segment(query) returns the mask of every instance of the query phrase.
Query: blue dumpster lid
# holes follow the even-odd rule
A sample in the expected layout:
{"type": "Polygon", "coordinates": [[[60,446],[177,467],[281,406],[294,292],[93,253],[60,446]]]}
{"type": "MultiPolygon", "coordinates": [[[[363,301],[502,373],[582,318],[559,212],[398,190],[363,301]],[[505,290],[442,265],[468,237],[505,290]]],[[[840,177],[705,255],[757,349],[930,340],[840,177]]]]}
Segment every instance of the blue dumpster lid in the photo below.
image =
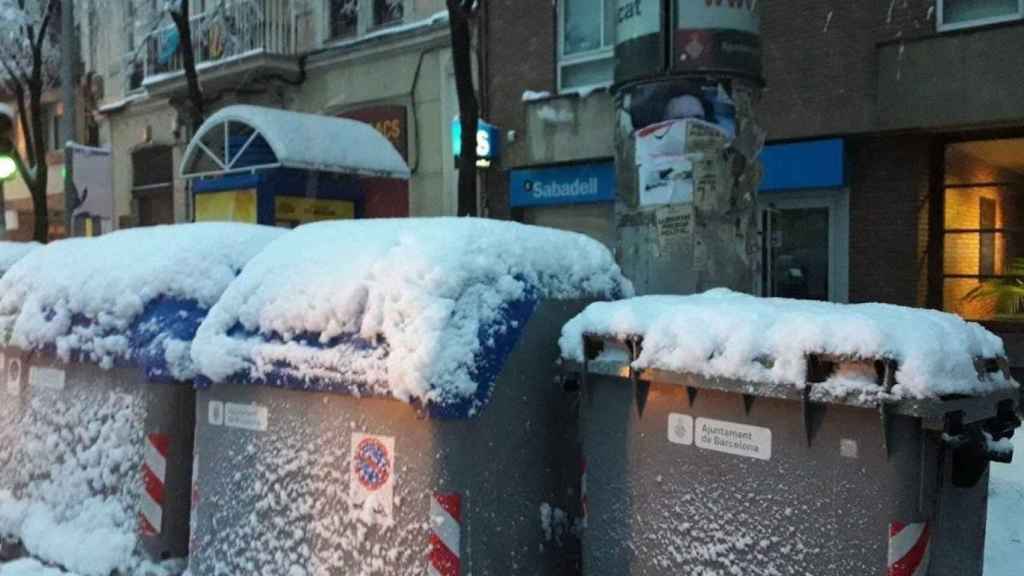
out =
{"type": "Polygon", "coordinates": [[[807,386],[807,356],[814,355],[842,359],[839,368],[824,382],[814,384],[815,392],[832,397],[858,397],[864,400],[934,399],[953,395],[982,395],[1018,386],[1002,371],[980,370],[976,360],[1006,358],[1002,340],[975,322],[967,322],[954,314],[882,304],[853,305],[756,297],[719,289],[694,296],[646,296],[617,302],[593,304],[564,326],[560,342],[563,359],[580,362],[584,360],[583,335],[616,340],[642,339],[641,352],[632,362],[632,367],[774,385],[807,386]],[[896,363],[895,383],[889,391],[880,386],[873,360],[896,363]]]}
{"type": "Polygon", "coordinates": [[[192,354],[202,374],[214,382],[231,381],[323,391],[380,395],[442,407],[458,406],[455,412],[466,416],[486,402],[489,389],[538,299],[615,298],[633,292],[608,250],[598,242],[579,234],[492,220],[441,218],[331,222],[306,225],[277,240],[250,262],[205,319],[195,339],[192,354]]]}
{"type": "Polygon", "coordinates": [[[205,223],[130,229],[94,238],[76,238],[55,242],[32,252],[17,262],[0,280],[0,335],[6,344],[27,350],[52,349],[62,360],[90,361],[109,368],[119,361],[139,362],[149,374],[183,381],[191,376],[190,342],[199,322],[251,257],[284,231],[268,227],[225,223],[205,223]]]}
{"type": "Polygon", "coordinates": [[[41,244],[34,242],[16,242],[0,241],[0,276],[8,270],[19,260],[34,250],[42,246],[41,244]]]}

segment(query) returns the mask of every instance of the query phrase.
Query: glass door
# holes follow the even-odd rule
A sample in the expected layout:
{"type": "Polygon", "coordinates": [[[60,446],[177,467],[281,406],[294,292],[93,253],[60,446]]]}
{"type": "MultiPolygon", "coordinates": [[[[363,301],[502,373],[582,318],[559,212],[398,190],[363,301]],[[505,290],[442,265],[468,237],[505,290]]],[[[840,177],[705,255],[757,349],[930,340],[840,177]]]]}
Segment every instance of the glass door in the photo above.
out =
{"type": "Polygon", "coordinates": [[[774,297],[842,302],[847,300],[848,256],[847,209],[845,191],[828,191],[823,193],[793,195],[767,194],[761,198],[764,258],[764,268],[762,282],[764,295],[774,297]]]}

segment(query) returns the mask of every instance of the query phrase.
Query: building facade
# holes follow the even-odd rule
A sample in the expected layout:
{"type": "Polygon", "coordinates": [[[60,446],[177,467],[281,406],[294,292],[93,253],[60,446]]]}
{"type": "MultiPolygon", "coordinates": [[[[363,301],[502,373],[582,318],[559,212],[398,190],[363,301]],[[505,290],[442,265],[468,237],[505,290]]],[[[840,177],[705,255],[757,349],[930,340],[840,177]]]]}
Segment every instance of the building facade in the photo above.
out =
{"type": "MultiPolygon", "coordinates": [[[[198,75],[208,106],[207,115],[230,104],[249,104],[361,120],[377,127],[405,158],[413,173],[408,182],[367,179],[361,183],[363,196],[358,213],[366,217],[455,214],[456,179],[449,127],[457,112],[447,18],[444,0],[249,0],[227,3],[192,1],[192,23],[198,75]]],[[[78,15],[93,33],[83,33],[83,59],[93,78],[99,144],[113,149],[115,227],[189,221],[196,217],[191,185],[180,177],[181,160],[191,134],[185,104],[188,90],[175,32],[168,19],[154,27],[153,19],[137,13],[139,2],[124,0],[98,20],[78,15]]]]}
{"type": "MultiPolygon", "coordinates": [[[[1024,166],[1024,8],[1020,1],[874,0],[858,2],[756,2],[760,17],[765,85],[758,104],[758,118],[768,137],[762,156],[765,172],[759,195],[765,261],[762,286],[764,294],[854,302],[876,301],[948,310],[985,323],[1004,336],[1015,365],[1024,365],[1023,301],[1013,293],[1015,275],[1023,272],[1017,238],[1024,216],[1017,208],[1024,166]]],[[[483,53],[486,119],[502,128],[505,138],[503,164],[486,175],[489,206],[492,215],[585,232],[615,248],[614,190],[582,188],[583,194],[566,188],[555,202],[522,193],[523,180],[570,187],[589,170],[608,164],[614,154],[615,107],[610,90],[614,65],[614,21],[623,2],[595,0],[493,0],[487,4],[483,53]]]]}

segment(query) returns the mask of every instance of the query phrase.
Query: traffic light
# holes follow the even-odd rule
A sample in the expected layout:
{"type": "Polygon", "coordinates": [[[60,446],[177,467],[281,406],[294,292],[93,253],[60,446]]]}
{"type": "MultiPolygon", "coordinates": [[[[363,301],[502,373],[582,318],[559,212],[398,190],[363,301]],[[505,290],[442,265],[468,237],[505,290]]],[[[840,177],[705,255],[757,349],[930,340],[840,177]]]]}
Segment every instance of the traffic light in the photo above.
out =
{"type": "Polygon", "coordinates": [[[14,114],[10,107],[0,103],[0,182],[13,176],[16,170],[16,165],[11,155],[15,153],[13,141],[13,132],[15,119],[14,114]]]}

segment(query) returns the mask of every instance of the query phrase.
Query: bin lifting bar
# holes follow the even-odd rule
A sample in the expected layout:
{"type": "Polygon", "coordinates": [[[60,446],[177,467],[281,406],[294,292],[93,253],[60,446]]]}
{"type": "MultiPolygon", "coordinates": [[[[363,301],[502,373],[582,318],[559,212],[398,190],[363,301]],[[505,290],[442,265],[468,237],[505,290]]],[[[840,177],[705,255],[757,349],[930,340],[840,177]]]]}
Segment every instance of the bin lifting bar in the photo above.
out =
{"type": "Polygon", "coordinates": [[[818,412],[825,410],[825,406],[817,404],[811,401],[811,396],[814,384],[825,381],[831,376],[835,369],[836,361],[824,355],[808,354],[806,358],[806,370],[805,385],[801,394],[801,413],[804,432],[808,447],[811,446],[816,431],[815,418],[818,412]]]}
{"type": "MultiPolygon", "coordinates": [[[[891,409],[887,400],[883,399],[879,405],[879,410],[881,426],[883,451],[884,456],[889,459],[891,452],[891,438],[890,433],[892,417],[891,409]]],[[[880,374],[881,378],[881,385],[886,394],[890,394],[896,382],[895,377],[897,364],[893,359],[880,360],[881,366],[880,374]]]]}
{"type": "Polygon", "coordinates": [[[643,340],[641,336],[633,336],[627,339],[627,344],[630,354],[629,377],[634,390],[638,413],[638,418],[642,418],[649,394],[650,388],[650,382],[640,379],[640,371],[634,367],[634,364],[642,352],[643,340]]]}
{"type": "Polygon", "coordinates": [[[588,389],[589,362],[599,356],[603,349],[604,343],[588,334],[582,334],[583,353],[583,361],[579,378],[582,394],[586,394],[588,389]]]}

